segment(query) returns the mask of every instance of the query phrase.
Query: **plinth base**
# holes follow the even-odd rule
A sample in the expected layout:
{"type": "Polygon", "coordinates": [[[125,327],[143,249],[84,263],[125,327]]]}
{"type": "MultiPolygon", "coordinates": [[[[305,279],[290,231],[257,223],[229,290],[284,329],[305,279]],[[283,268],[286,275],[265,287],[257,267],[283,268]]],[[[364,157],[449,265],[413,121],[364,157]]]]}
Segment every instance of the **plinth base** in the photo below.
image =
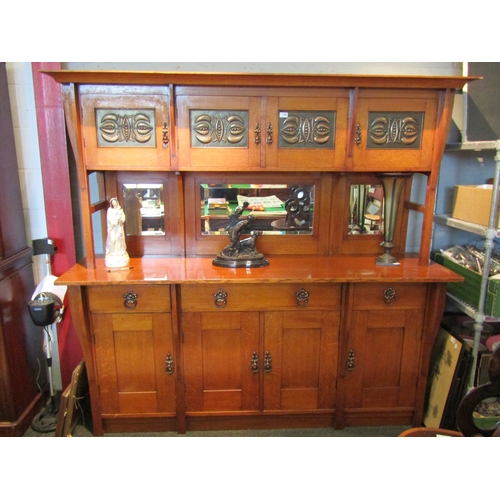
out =
{"type": "Polygon", "coordinates": [[[212,262],[214,266],[220,267],[231,268],[244,268],[265,267],[269,265],[269,261],[262,255],[255,258],[250,258],[246,259],[242,257],[240,258],[234,258],[226,257],[222,255],[218,255],[212,262]]]}

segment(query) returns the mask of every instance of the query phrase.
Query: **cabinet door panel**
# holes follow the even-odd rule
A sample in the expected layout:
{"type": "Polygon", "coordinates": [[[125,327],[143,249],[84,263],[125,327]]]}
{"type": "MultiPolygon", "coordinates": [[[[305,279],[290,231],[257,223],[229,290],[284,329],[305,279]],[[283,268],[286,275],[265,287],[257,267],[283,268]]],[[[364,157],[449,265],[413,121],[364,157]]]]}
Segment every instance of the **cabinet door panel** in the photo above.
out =
{"type": "Polygon", "coordinates": [[[332,311],[296,311],[294,312],[273,312],[265,313],[265,331],[264,350],[271,356],[272,370],[268,372],[264,369],[264,410],[312,410],[333,408],[335,399],[336,388],[335,384],[337,368],[339,313],[332,311]]]}
{"type": "Polygon", "coordinates": [[[82,128],[85,144],[86,166],[88,170],[98,169],[112,170],[135,169],[133,170],[170,169],[170,120],[169,116],[170,96],[168,88],[128,87],[113,87],[83,88],[81,97],[82,109],[82,128]]]}
{"type": "Polygon", "coordinates": [[[258,169],[261,163],[261,147],[260,142],[256,142],[254,132],[255,126],[260,123],[260,97],[241,97],[229,96],[225,97],[209,96],[180,96],[177,98],[179,155],[179,170],[194,170],[206,168],[215,168],[219,170],[239,170],[258,169]]]}
{"type": "Polygon", "coordinates": [[[432,166],[432,157],[437,114],[437,98],[433,95],[422,92],[404,96],[396,91],[390,95],[385,92],[367,91],[360,93],[357,121],[359,130],[353,152],[354,170],[389,171],[430,171],[432,166]]]}
{"type": "Polygon", "coordinates": [[[183,336],[184,366],[186,386],[186,410],[191,412],[200,411],[239,411],[258,410],[259,404],[258,392],[259,388],[259,374],[251,371],[252,354],[259,351],[259,313],[242,313],[214,312],[212,313],[187,313],[183,315],[183,336]]]}
{"type": "Polygon", "coordinates": [[[423,310],[379,310],[377,311],[357,311],[353,314],[348,345],[354,365],[352,371],[346,371],[346,408],[373,408],[410,407],[415,404],[416,389],[423,320],[423,310]]]}
{"type": "Polygon", "coordinates": [[[273,143],[266,145],[266,168],[282,170],[339,170],[344,167],[346,156],[346,142],[348,99],[333,97],[285,97],[267,98],[267,118],[264,125],[271,124],[274,131],[273,143]]]}
{"type": "Polygon", "coordinates": [[[175,412],[175,396],[174,377],[166,372],[166,359],[168,355],[173,356],[171,314],[97,314],[91,315],[95,339],[96,360],[100,386],[102,414],[156,413],[175,412]]]}

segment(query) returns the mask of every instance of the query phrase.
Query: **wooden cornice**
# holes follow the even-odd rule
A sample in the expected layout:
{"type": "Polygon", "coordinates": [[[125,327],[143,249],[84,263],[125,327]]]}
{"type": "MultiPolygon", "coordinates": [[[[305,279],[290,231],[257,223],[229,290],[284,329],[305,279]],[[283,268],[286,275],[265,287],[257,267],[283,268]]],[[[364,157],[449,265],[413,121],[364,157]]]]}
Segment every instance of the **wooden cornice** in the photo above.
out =
{"type": "Polygon", "coordinates": [[[172,72],[134,71],[90,71],[59,70],[55,71],[41,71],[62,84],[76,83],[81,84],[161,85],[173,84],[178,85],[229,86],[305,87],[384,88],[443,89],[460,89],[469,82],[483,78],[471,75],[467,77],[455,76],[372,75],[299,74],[232,73],[214,72],[172,72]]]}

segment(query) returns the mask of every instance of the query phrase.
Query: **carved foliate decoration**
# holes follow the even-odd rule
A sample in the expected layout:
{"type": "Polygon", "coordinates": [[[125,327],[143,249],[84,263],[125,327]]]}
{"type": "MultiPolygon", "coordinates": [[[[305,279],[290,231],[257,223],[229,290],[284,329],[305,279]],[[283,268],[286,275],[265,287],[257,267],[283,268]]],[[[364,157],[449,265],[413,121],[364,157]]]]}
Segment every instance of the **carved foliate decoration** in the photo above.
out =
{"type": "Polygon", "coordinates": [[[406,112],[369,112],[367,147],[381,149],[420,149],[421,143],[424,117],[424,113],[406,112]]]}
{"type": "Polygon", "coordinates": [[[309,148],[334,149],[335,124],[335,112],[329,111],[279,111],[279,148],[309,148]]]}
{"type": "Polygon", "coordinates": [[[96,115],[97,141],[99,147],[156,147],[155,128],[155,111],[151,109],[132,110],[122,109],[96,109],[96,115]]]}
{"type": "Polygon", "coordinates": [[[214,147],[218,148],[225,147],[248,147],[248,111],[243,111],[217,110],[213,111],[207,110],[197,110],[191,112],[191,147],[214,147]]]}

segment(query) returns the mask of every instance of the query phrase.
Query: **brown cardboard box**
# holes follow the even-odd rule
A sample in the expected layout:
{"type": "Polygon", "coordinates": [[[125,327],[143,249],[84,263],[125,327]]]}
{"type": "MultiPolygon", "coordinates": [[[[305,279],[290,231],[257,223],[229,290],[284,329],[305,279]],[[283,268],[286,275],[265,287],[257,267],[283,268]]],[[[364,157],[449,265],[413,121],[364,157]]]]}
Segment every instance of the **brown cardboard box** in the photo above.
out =
{"type": "MultiPolygon", "coordinates": [[[[451,217],[484,226],[489,226],[490,209],[492,198],[492,185],[468,186],[470,185],[459,185],[455,187],[454,207],[451,217]]],[[[498,213],[495,222],[497,228],[499,228],[498,221],[498,213]]]]}

